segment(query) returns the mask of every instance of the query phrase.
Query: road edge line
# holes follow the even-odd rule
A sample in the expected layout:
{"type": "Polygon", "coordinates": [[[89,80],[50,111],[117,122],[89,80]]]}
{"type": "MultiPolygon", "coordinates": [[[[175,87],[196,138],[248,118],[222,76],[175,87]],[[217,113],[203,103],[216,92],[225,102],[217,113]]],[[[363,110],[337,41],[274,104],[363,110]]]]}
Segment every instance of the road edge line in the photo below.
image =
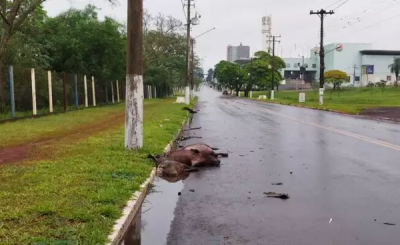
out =
{"type": "MultiPolygon", "coordinates": [[[[135,192],[125,205],[122,211],[123,215],[119,219],[115,221],[114,225],[113,230],[108,237],[108,241],[105,245],[119,245],[124,237],[131,224],[133,220],[136,216],[147,195],[150,184],[153,183],[156,176],[156,168],[154,167],[145,182],[141,185],[139,190],[135,192]]],[[[183,122],[181,127],[164,149],[164,153],[169,154],[174,144],[179,138],[184,128],[189,121],[192,116],[189,114],[183,122]]]]}
{"type": "Polygon", "coordinates": [[[400,120],[396,119],[382,117],[378,117],[365,115],[358,113],[351,113],[332,109],[326,108],[322,108],[309,106],[294,104],[290,104],[276,101],[276,102],[265,100],[258,100],[254,98],[241,98],[242,99],[250,101],[259,101],[264,103],[281,105],[284,106],[294,107],[298,107],[306,109],[315,110],[334,113],[338,115],[352,116],[358,119],[369,120],[394,124],[400,124],[400,120]]]}

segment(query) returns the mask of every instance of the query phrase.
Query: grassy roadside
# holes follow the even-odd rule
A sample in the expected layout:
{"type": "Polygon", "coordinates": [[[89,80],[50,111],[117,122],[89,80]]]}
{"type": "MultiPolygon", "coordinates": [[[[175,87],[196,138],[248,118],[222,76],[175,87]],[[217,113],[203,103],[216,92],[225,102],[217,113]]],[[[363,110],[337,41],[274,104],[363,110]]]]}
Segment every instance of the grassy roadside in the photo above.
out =
{"type": "MultiPolygon", "coordinates": [[[[299,103],[299,91],[280,91],[275,94],[275,99],[272,103],[279,103],[289,105],[299,105],[312,108],[327,110],[329,109],[351,114],[357,114],[366,109],[381,107],[400,107],[400,89],[389,87],[383,89],[379,88],[354,88],[342,89],[340,92],[332,90],[326,90],[324,98],[324,106],[319,106],[318,91],[310,90],[312,91],[305,91],[306,95],[306,103],[299,103]]],[[[253,92],[253,99],[257,99],[259,95],[266,95],[269,93],[265,91],[258,92],[253,92]]],[[[271,102],[269,99],[267,102],[271,102]]]]}
{"type": "Polygon", "coordinates": [[[90,108],[83,110],[74,111],[67,113],[51,115],[44,117],[32,119],[26,119],[14,122],[11,122],[0,124],[0,148],[16,145],[51,136],[53,137],[58,134],[63,134],[81,125],[88,125],[114,116],[123,112],[124,108],[124,103],[96,108],[90,108]]]}
{"type": "Polygon", "coordinates": [[[124,149],[124,129],[123,125],[117,129],[109,130],[72,144],[64,145],[60,144],[52,159],[0,167],[0,235],[1,244],[101,244],[105,242],[115,222],[121,215],[121,210],[134,191],[138,190],[140,185],[148,176],[153,164],[145,158],[147,152],[161,152],[181,126],[182,122],[187,116],[188,112],[182,110],[182,104],[172,104],[173,99],[166,100],[152,100],[145,103],[144,135],[145,141],[144,149],[140,151],[129,151],[124,149]]]}

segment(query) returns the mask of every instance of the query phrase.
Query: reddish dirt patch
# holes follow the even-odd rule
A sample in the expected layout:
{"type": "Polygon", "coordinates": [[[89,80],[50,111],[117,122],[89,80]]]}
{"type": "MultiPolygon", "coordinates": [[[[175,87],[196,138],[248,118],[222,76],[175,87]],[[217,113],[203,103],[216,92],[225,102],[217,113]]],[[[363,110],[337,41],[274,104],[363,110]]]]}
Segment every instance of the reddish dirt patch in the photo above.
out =
{"type": "Polygon", "coordinates": [[[27,145],[23,145],[25,146],[20,146],[7,149],[0,150],[0,165],[4,163],[9,163],[21,161],[25,158],[27,154],[30,147],[27,145]]]}
{"type": "Polygon", "coordinates": [[[396,121],[400,122],[400,107],[378,107],[380,108],[366,109],[360,113],[360,115],[369,116],[369,117],[382,119],[396,121]]]}
{"type": "Polygon", "coordinates": [[[76,127],[71,130],[57,133],[51,136],[47,136],[21,145],[0,149],[0,164],[13,163],[20,162],[24,160],[32,160],[47,159],[54,155],[58,145],[76,142],[89,137],[90,136],[107,130],[114,129],[122,125],[124,121],[124,113],[119,113],[108,116],[102,120],[92,124],[88,124],[76,127]]]}

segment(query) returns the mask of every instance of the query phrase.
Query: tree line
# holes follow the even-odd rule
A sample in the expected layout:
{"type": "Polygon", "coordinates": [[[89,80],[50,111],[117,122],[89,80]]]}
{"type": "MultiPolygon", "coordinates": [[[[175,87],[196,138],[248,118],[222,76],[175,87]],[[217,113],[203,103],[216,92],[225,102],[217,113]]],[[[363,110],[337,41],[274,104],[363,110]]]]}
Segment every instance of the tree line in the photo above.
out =
{"type": "MultiPolygon", "coordinates": [[[[126,25],[108,16],[101,21],[98,16],[98,8],[90,4],[81,10],[72,8],[54,17],[48,16],[41,4],[45,1],[26,0],[12,1],[0,0],[0,13],[2,20],[0,51],[0,101],[0,113],[8,111],[10,106],[8,89],[8,78],[7,69],[11,64],[14,68],[14,89],[21,92],[20,96],[15,96],[15,103],[18,110],[27,110],[31,108],[27,100],[31,92],[31,85],[30,76],[26,74],[29,67],[45,71],[49,70],[57,73],[82,74],[96,77],[96,83],[104,83],[117,80],[124,81],[126,69],[126,25]]],[[[186,39],[183,22],[173,17],[160,14],[152,15],[145,10],[143,19],[144,33],[143,47],[144,67],[144,84],[157,87],[157,96],[162,97],[170,95],[173,87],[183,87],[185,82],[186,58],[186,39]]],[[[195,54],[194,61],[194,83],[197,84],[202,80],[203,72],[200,66],[199,58],[195,54]]],[[[48,79],[36,79],[37,87],[46,88],[48,79]]],[[[48,97],[46,89],[38,90],[37,98],[48,97]]],[[[73,93],[73,86],[68,86],[68,93],[73,93]]],[[[56,89],[54,97],[60,92],[56,89]]],[[[52,83],[57,84],[57,80],[52,83]]],[[[42,103],[47,103],[44,99],[42,103]]]]}
{"type": "Polygon", "coordinates": [[[209,69],[206,81],[212,84],[220,89],[225,88],[233,90],[238,94],[241,89],[245,91],[246,98],[253,89],[265,90],[273,88],[278,88],[282,79],[280,70],[286,67],[285,63],[279,56],[272,56],[268,53],[264,51],[259,51],[254,54],[254,58],[252,58],[247,62],[243,64],[229,62],[223,60],[216,64],[214,69],[209,69]],[[213,77],[218,81],[214,85],[213,83],[213,77]],[[272,85],[273,80],[274,84],[272,85]]]}

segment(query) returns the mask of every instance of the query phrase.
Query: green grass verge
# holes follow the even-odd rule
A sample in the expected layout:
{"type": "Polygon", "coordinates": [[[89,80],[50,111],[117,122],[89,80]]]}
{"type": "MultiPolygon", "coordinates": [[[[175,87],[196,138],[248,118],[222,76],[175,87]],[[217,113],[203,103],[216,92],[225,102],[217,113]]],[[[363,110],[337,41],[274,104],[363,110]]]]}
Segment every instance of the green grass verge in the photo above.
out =
{"type": "MultiPolygon", "coordinates": [[[[306,91],[306,102],[300,104],[298,95],[300,91],[280,91],[275,93],[275,98],[274,103],[279,103],[289,105],[299,105],[326,110],[330,109],[352,114],[356,114],[361,112],[365,109],[381,107],[400,107],[400,89],[389,87],[383,89],[379,88],[350,88],[342,89],[340,92],[335,90],[326,90],[324,97],[324,106],[319,106],[318,90],[306,91]]],[[[253,92],[253,99],[257,99],[259,95],[268,95],[269,92],[265,91],[253,92]]],[[[272,101],[268,100],[266,101],[270,102],[272,101]]]]}
{"type": "MultiPolygon", "coordinates": [[[[28,117],[32,117],[34,111],[30,110],[25,110],[27,111],[16,111],[15,113],[15,117],[16,119],[28,117]]],[[[7,112],[3,113],[0,113],[0,120],[4,120],[11,119],[11,113],[7,107],[7,112]]],[[[77,109],[74,105],[72,107],[71,105],[67,107],[67,112],[69,112],[77,110],[87,109],[84,105],[80,105],[77,109]]],[[[38,108],[37,111],[37,115],[45,115],[49,114],[49,108],[38,108]]],[[[54,106],[53,108],[53,112],[56,113],[60,113],[64,112],[64,108],[61,106],[54,106]]],[[[111,104],[107,104],[109,105],[104,105],[106,106],[113,105],[111,104]]],[[[90,106],[89,104],[89,108],[92,108],[91,104],[90,106]]],[[[97,104],[97,107],[99,107],[99,104],[97,104]]]]}
{"type": "Polygon", "coordinates": [[[122,103],[120,104],[112,105],[104,107],[90,108],[82,110],[72,111],[68,113],[57,114],[46,116],[46,117],[26,119],[14,122],[8,122],[0,125],[0,148],[7,146],[14,145],[52,135],[56,133],[60,133],[68,131],[78,126],[93,123],[111,115],[123,112],[126,104],[122,103]]]}
{"type": "MultiPolygon", "coordinates": [[[[144,116],[144,149],[139,151],[129,151],[124,148],[124,126],[116,130],[106,131],[70,145],[60,145],[54,159],[0,167],[0,240],[2,244],[104,244],[115,222],[122,214],[121,210],[131,196],[147,178],[153,166],[151,162],[145,158],[146,152],[161,153],[181,126],[188,113],[182,110],[182,104],[171,104],[175,99],[159,100],[155,99],[145,103],[144,116]]],[[[62,120],[49,117],[45,121],[62,120]]],[[[86,113],[94,113],[86,109],[86,113]]],[[[44,126],[48,124],[41,122],[44,126]]]]}

